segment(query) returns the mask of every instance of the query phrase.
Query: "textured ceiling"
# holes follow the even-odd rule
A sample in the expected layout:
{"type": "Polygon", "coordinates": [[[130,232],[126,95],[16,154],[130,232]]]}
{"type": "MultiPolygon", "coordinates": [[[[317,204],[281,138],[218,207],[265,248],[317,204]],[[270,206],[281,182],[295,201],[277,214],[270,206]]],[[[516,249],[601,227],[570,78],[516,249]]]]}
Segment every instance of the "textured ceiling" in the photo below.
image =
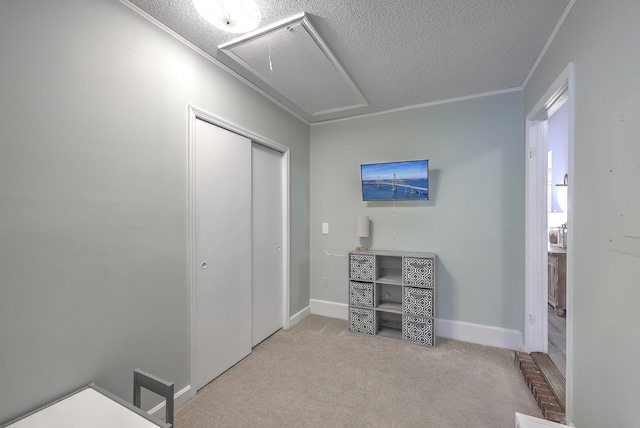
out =
{"type": "MultiPolygon", "coordinates": [[[[254,84],[309,123],[424,104],[521,87],[568,5],[568,0],[287,0],[256,0],[262,13],[261,28],[304,12],[324,41],[370,104],[361,108],[311,117],[280,94],[256,80],[254,84]]],[[[190,0],[120,0],[131,3],[246,79],[253,80],[250,74],[233,63],[218,51],[218,46],[241,36],[218,30],[199,16],[190,0]]],[[[309,75],[309,85],[313,85],[313,76],[309,75]]]]}

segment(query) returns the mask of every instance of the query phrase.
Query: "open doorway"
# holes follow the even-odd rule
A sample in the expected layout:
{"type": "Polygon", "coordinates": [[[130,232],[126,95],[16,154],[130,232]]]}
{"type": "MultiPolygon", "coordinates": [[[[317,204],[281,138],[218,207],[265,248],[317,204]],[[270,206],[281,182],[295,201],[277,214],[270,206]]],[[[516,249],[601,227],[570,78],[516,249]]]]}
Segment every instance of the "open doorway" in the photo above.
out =
{"type": "Polygon", "coordinates": [[[571,63],[556,80],[526,117],[526,139],[528,158],[526,166],[525,273],[526,318],[525,327],[525,347],[527,352],[543,353],[552,367],[559,375],[567,421],[571,421],[572,375],[572,295],[571,222],[574,213],[571,202],[571,184],[573,157],[573,67],[571,63]]]}
{"type": "Polygon", "coordinates": [[[569,231],[568,225],[568,105],[565,98],[560,98],[554,112],[547,120],[547,226],[549,239],[547,252],[548,280],[547,288],[548,300],[547,310],[548,316],[547,340],[548,346],[548,355],[560,373],[566,380],[566,317],[567,313],[566,294],[566,262],[568,249],[567,240],[569,231]]]}

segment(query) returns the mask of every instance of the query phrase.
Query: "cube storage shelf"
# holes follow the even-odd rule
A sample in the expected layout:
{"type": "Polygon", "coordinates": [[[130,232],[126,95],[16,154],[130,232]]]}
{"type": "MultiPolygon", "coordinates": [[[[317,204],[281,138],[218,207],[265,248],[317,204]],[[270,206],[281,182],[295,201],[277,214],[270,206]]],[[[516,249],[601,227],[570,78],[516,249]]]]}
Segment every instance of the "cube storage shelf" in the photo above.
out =
{"type": "Polygon", "coordinates": [[[409,342],[432,347],[436,345],[435,333],[436,271],[436,255],[432,253],[419,253],[376,251],[351,251],[349,255],[349,327],[351,331],[403,340],[409,342]]]}

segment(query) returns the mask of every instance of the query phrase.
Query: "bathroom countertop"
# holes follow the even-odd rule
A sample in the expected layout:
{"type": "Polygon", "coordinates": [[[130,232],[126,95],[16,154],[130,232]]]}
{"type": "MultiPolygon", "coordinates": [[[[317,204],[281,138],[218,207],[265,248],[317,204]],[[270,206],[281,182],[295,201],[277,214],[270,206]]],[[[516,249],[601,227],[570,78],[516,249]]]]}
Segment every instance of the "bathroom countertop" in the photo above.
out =
{"type": "Polygon", "coordinates": [[[555,244],[548,244],[548,251],[549,253],[558,254],[565,254],[567,253],[567,249],[565,248],[563,248],[555,244]]]}

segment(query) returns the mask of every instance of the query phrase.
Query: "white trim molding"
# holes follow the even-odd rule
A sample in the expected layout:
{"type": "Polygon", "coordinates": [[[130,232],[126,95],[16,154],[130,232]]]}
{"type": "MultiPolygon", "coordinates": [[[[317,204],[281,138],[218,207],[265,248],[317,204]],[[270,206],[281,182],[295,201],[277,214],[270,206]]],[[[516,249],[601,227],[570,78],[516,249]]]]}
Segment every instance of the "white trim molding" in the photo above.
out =
{"type": "MultiPolygon", "coordinates": [[[[483,345],[513,350],[523,350],[523,333],[517,330],[503,328],[483,325],[460,321],[456,321],[441,319],[436,319],[436,335],[439,337],[466,342],[475,343],[483,345]]],[[[348,319],[348,304],[312,299],[310,299],[311,314],[346,320],[348,319]]]]}
{"type": "MultiPolygon", "coordinates": [[[[568,174],[571,185],[574,171],[574,102],[575,98],[574,63],[569,63],[525,117],[525,134],[527,151],[530,158],[526,160],[525,213],[525,330],[524,343],[526,352],[540,351],[547,352],[548,348],[547,275],[547,240],[546,205],[540,206],[546,199],[546,162],[547,142],[546,121],[558,102],[566,102],[568,106],[568,174]]],[[[573,234],[569,234],[568,241],[566,284],[567,329],[566,344],[566,402],[565,417],[570,424],[573,419],[573,360],[574,356],[573,341],[573,277],[574,267],[571,249],[575,248],[573,244],[573,234]]],[[[568,224],[572,224],[575,213],[573,202],[573,185],[568,187],[568,224]]]]}
{"type": "MultiPolygon", "coordinates": [[[[191,386],[187,384],[187,386],[174,394],[174,413],[181,407],[187,403],[191,399],[190,394],[191,386]]],[[[166,401],[164,399],[162,402],[148,411],[147,413],[155,417],[160,418],[165,416],[166,401]]]]}
{"type": "Polygon", "coordinates": [[[284,330],[285,329],[291,328],[299,323],[305,318],[309,315],[311,314],[311,306],[307,306],[292,316],[291,317],[289,321],[287,326],[284,326],[284,330]]]}
{"type": "Polygon", "coordinates": [[[466,322],[441,319],[436,319],[436,336],[454,340],[507,349],[512,350],[523,350],[523,336],[521,331],[466,322]]]}
{"type": "Polygon", "coordinates": [[[314,299],[310,299],[310,303],[311,313],[314,314],[334,318],[346,320],[348,319],[348,304],[327,301],[314,299]]]}
{"type": "MultiPolygon", "coordinates": [[[[557,100],[568,103],[569,118],[568,129],[568,176],[573,178],[573,63],[570,62],[527,115],[525,119],[525,135],[528,159],[526,159],[525,214],[525,342],[525,352],[547,352],[548,343],[547,280],[547,228],[546,207],[547,193],[547,121],[550,112],[557,100]]],[[[569,264],[571,259],[567,256],[567,308],[572,303],[569,294],[572,290],[570,285],[572,274],[569,264]]],[[[572,186],[568,188],[569,194],[568,221],[572,220],[572,186]]],[[[567,312],[567,327],[569,330],[569,318],[570,312],[567,312]]]]}
{"type": "Polygon", "coordinates": [[[321,121],[308,123],[311,127],[315,126],[351,120],[404,111],[434,106],[479,98],[504,94],[513,92],[524,91],[522,86],[483,93],[476,94],[454,98],[433,101],[429,102],[390,109],[355,115],[336,119],[329,119],[321,121]]]}
{"type": "Polygon", "coordinates": [[[282,277],[284,282],[283,287],[283,315],[282,313],[283,320],[282,324],[284,329],[291,328],[290,307],[290,262],[291,258],[290,249],[290,238],[291,234],[290,225],[291,200],[290,187],[290,152],[287,148],[282,154],[282,173],[281,177],[282,189],[282,205],[281,209],[282,217],[282,229],[283,233],[281,246],[282,248],[282,277]]]}
{"type": "Polygon", "coordinates": [[[577,0],[570,0],[565,9],[562,15],[553,30],[546,43],[528,74],[523,83],[521,88],[524,88],[537,68],[556,36],[561,27],[564,23],[573,7],[576,1],[577,0]]]}

